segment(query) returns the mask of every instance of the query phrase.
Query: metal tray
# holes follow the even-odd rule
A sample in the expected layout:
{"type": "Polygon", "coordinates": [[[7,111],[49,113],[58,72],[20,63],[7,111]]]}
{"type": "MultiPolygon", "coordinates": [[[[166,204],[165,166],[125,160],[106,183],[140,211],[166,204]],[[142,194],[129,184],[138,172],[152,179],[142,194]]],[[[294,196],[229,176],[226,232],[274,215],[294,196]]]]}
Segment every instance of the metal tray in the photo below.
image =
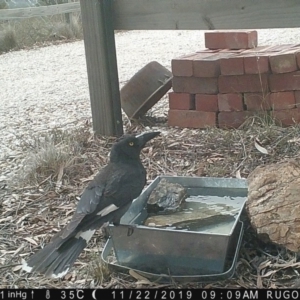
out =
{"type": "Polygon", "coordinates": [[[165,280],[171,277],[181,281],[189,277],[188,281],[197,281],[210,280],[224,276],[230,277],[233,270],[229,266],[234,266],[238,252],[235,251],[242,236],[243,227],[240,221],[240,216],[247,198],[247,185],[245,180],[224,178],[192,177],[160,176],[155,179],[133,203],[121,220],[121,225],[117,226],[109,225],[108,230],[111,237],[111,246],[114,250],[118,265],[110,264],[123,268],[132,269],[141,272],[145,275],[154,277],[158,280],[161,276],[165,280]],[[237,211],[234,223],[229,232],[223,233],[216,232],[210,233],[202,231],[188,231],[149,227],[142,225],[148,214],[145,207],[150,194],[162,178],[174,183],[179,183],[185,187],[189,195],[202,195],[208,189],[214,193],[224,196],[235,194],[244,196],[238,197],[236,201],[230,200],[229,207],[236,206],[233,210],[237,211]]]}
{"type": "Polygon", "coordinates": [[[175,281],[180,283],[199,282],[212,282],[219,281],[231,278],[234,275],[241,245],[243,237],[244,229],[243,221],[239,221],[234,234],[234,240],[231,248],[228,254],[227,259],[228,268],[223,272],[214,274],[194,275],[181,275],[173,276],[170,274],[160,274],[145,272],[138,269],[134,269],[129,267],[120,265],[117,263],[112,263],[109,258],[112,254],[113,248],[112,238],[109,238],[101,254],[101,258],[103,262],[107,264],[110,270],[123,273],[129,273],[130,270],[133,270],[137,273],[147,278],[152,282],[163,283],[171,283],[175,281]]]}

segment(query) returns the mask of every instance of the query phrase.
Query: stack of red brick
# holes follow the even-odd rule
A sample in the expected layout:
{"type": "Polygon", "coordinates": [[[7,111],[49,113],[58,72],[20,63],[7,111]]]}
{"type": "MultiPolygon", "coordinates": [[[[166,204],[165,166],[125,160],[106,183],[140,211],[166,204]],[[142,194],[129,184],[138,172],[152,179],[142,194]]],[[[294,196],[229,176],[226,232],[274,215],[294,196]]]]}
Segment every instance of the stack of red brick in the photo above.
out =
{"type": "Polygon", "coordinates": [[[263,111],[268,113],[284,126],[300,123],[300,100],[300,45],[257,46],[257,31],[213,31],[205,33],[205,44],[207,48],[192,54],[177,58],[172,60],[173,86],[173,92],[169,93],[169,114],[168,122],[170,126],[174,126],[194,128],[203,128],[211,126],[217,126],[221,128],[238,128],[248,117],[263,111]]]}

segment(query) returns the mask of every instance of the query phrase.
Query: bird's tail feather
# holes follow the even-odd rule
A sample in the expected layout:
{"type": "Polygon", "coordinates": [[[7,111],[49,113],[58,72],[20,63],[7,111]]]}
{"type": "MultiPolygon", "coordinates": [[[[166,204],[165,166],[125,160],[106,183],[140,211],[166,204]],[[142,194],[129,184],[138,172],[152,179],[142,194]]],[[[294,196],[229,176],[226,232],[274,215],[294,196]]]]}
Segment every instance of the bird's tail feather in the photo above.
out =
{"type": "Polygon", "coordinates": [[[86,233],[82,233],[78,236],[72,237],[65,241],[57,240],[47,245],[31,257],[28,262],[23,262],[23,270],[30,272],[38,272],[44,274],[48,277],[56,278],[60,278],[65,276],[87,244],[89,240],[92,236],[93,232],[92,231],[88,233],[88,237],[86,233]]]}

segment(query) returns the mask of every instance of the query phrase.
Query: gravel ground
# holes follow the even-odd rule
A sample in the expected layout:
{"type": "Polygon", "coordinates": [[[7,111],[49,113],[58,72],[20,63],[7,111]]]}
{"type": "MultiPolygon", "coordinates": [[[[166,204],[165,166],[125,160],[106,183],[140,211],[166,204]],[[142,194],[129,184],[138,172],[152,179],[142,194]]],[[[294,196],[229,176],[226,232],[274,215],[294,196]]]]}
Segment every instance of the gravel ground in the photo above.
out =
{"type": "MultiPolygon", "coordinates": [[[[1,134],[0,157],[0,182],[6,181],[20,166],[24,155],[22,151],[22,142],[28,141],[40,133],[56,127],[67,128],[75,126],[91,117],[87,76],[83,41],[7,53],[0,56],[0,126],[1,134]]],[[[150,61],[156,60],[170,69],[171,59],[181,55],[193,52],[204,47],[204,31],[129,31],[116,33],[116,41],[118,58],[119,78],[121,86],[127,81],[141,68],[150,61]]],[[[259,45],[269,45],[293,43],[298,45],[300,29],[286,29],[258,30],[259,45]]],[[[164,101],[158,102],[152,110],[164,115],[168,110],[166,96],[164,101]]]]}

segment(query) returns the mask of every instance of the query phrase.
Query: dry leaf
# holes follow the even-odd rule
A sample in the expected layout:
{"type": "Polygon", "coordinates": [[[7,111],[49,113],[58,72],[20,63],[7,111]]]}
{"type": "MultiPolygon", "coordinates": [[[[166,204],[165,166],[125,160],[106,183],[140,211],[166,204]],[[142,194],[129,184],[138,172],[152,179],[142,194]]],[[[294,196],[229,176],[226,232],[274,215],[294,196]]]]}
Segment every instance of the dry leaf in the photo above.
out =
{"type": "Polygon", "coordinates": [[[269,154],[267,149],[262,146],[257,138],[255,140],[255,146],[258,151],[264,154],[269,154]]]}
{"type": "Polygon", "coordinates": [[[74,274],[68,273],[70,274],[66,274],[64,277],[65,280],[71,280],[73,275],[74,274]]]}
{"type": "Polygon", "coordinates": [[[22,250],[23,250],[23,249],[25,246],[23,243],[13,254],[12,256],[14,257],[15,256],[22,250]]]}
{"type": "Polygon", "coordinates": [[[36,245],[37,246],[38,246],[37,242],[33,239],[29,237],[25,237],[24,239],[32,244],[36,245]]]}
{"type": "Polygon", "coordinates": [[[213,162],[223,160],[225,159],[222,157],[210,157],[209,160],[213,162]]]}
{"type": "Polygon", "coordinates": [[[153,147],[152,145],[149,149],[149,151],[148,155],[153,156],[154,152],[155,152],[153,147]]]}
{"type": "Polygon", "coordinates": [[[178,142],[174,142],[173,144],[172,142],[169,146],[168,144],[168,148],[172,148],[172,147],[180,145],[180,143],[178,142]]]}
{"type": "Polygon", "coordinates": [[[263,288],[263,285],[261,276],[258,274],[257,277],[257,282],[256,285],[257,283],[257,288],[263,288]]]}
{"type": "Polygon", "coordinates": [[[89,176],[91,177],[85,178],[80,179],[81,182],[83,183],[93,180],[93,178],[96,176],[94,175],[89,176]]]}
{"type": "Polygon", "coordinates": [[[13,217],[11,216],[8,217],[0,219],[0,223],[2,223],[8,221],[12,221],[13,217]]]}
{"type": "Polygon", "coordinates": [[[74,213],[74,210],[68,210],[70,211],[66,212],[66,216],[69,216],[70,214],[74,213]]]}
{"type": "Polygon", "coordinates": [[[148,282],[146,281],[150,282],[147,278],[139,274],[135,271],[131,269],[130,271],[129,269],[129,274],[133,277],[139,281],[143,281],[148,282]]]}
{"type": "Polygon", "coordinates": [[[240,172],[240,170],[239,168],[236,172],[236,178],[241,179],[242,179],[240,172]]]}
{"type": "Polygon", "coordinates": [[[17,265],[19,266],[16,266],[13,268],[12,269],[13,272],[15,272],[21,269],[22,269],[22,265],[17,265]]]}
{"type": "Polygon", "coordinates": [[[59,192],[60,189],[62,185],[62,180],[61,180],[63,176],[64,170],[64,165],[61,165],[59,171],[57,178],[56,186],[55,191],[55,192],[59,192]]]}
{"type": "Polygon", "coordinates": [[[30,213],[28,213],[24,215],[15,223],[18,224],[20,223],[29,216],[32,214],[30,213]]]}
{"type": "Polygon", "coordinates": [[[264,274],[260,276],[263,278],[268,277],[273,274],[274,274],[279,271],[281,270],[271,270],[267,272],[264,274]]]}
{"type": "Polygon", "coordinates": [[[294,138],[287,141],[289,143],[299,143],[300,142],[300,138],[294,138]]]}

